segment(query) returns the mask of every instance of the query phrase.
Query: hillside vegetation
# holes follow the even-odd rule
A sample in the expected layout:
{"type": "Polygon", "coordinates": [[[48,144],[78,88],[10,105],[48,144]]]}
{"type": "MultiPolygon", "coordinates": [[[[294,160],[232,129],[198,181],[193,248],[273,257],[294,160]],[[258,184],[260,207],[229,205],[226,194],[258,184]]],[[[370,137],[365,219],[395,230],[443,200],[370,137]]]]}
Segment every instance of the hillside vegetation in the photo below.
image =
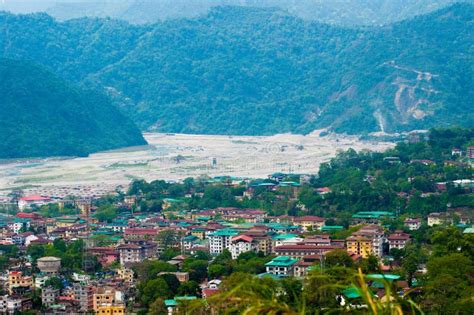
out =
{"type": "Polygon", "coordinates": [[[86,18],[59,23],[45,14],[18,16],[4,13],[0,15],[0,24],[4,25],[0,38],[3,56],[34,61],[48,67],[67,80],[77,81],[88,87],[103,88],[114,100],[142,129],[170,132],[261,135],[285,132],[307,133],[317,128],[328,128],[339,132],[362,133],[377,131],[391,132],[450,125],[473,125],[472,102],[474,98],[473,73],[474,5],[458,4],[433,13],[388,26],[351,29],[304,21],[276,9],[263,9],[236,7],[215,8],[206,17],[176,20],[140,26],[114,20],[86,18]]]}
{"type": "Polygon", "coordinates": [[[0,158],[40,157],[49,156],[83,156],[96,151],[112,149],[121,147],[146,144],[139,130],[112,105],[107,97],[96,92],[81,90],[70,85],[43,68],[30,64],[0,58],[0,112],[0,158]]]}

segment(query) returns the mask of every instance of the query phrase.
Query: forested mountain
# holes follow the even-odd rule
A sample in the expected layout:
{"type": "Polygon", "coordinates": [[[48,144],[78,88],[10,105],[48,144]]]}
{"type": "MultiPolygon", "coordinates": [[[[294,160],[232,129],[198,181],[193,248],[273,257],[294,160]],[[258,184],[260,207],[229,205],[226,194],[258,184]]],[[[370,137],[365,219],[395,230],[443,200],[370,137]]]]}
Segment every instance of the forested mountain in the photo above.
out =
{"type": "Polygon", "coordinates": [[[93,152],[121,147],[146,144],[139,131],[130,120],[126,118],[112,105],[107,97],[92,91],[85,91],[73,87],[43,68],[27,63],[3,59],[0,60],[0,158],[40,157],[49,156],[83,156],[93,152]]]}
{"type": "Polygon", "coordinates": [[[151,25],[132,25],[117,20],[88,18],[59,22],[44,14],[21,16],[4,13],[0,15],[0,47],[2,56],[18,59],[29,59],[46,66],[64,78],[91,87],[105,89],[114,100],[142,129],[172,132],[234,134],[269,134],[283,132],[306,132],[325,127],[341,132],[360,133],[379,131],[392,132],[453,124],[474,125],[472,109],[474,94],[473,78],[474,6],[467,4],[457,4],[433,13],[384,27],[344,28],[301,20],[277,9],[230,7],[215,8],[205,17],[167,21],[151,25]]]}
{"type": "Polygon", "coordinates": [[[0,5],[0,10],[9,10],[22,13],[29,12],[45,12],[61,20],[83,17],[110,17],[120,19],[139,24],[156,22],[160,20],[179,18],[189,18],[207,14],[213,7],[226,5],[250,7],[279,8],[291,14],[305,19],[340,25],[357,25],[386,24],[433,11],[454,3],[457,0],[346,0],[342,1],[326,0],[189,0],[55,0],[4,0],[0,5]]]}

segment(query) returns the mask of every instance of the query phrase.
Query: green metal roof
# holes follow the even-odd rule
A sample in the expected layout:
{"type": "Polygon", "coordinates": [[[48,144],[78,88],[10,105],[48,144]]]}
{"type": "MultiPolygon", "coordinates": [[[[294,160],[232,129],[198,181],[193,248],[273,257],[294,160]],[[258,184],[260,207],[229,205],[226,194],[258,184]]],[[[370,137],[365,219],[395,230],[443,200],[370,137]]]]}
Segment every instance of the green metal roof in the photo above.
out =
{"type": "Polygon", "coordinates": [[[397,280],[401,277],[399,275],[381,274],[371,274],[367,275],[367,278],[373,280],[386,280],[390,281],[397,280]]]}
{"type": "Polygon", "coordinates": [[[342,294],[348,298],[349,299],[354,299],[362,297],[358,289],[354,287],[350,287],[342,291],[342,294]]]}
{"type": "Polygon", "coordinates": [[[168,299],[170,300],[166,300],[164,301],[165,305],[165,306],[169,307],[173,307],[178,305],[178,303],[173,299],[168,299]]]}
{"type": "Polygon", "coordinates": [[[473,234],[474,232],[474,227],[468,227],[470,228],[466,228],[463,232],[465,234],[473,234]]]}
{"type": "Polygon", "coordinates": [[[352,218],[359,218],[368,219],[373,218],[377,219],[383,217],[394,217],[394,215],[392,212],[382,211],[362,211],[352,215],[352,218]]]}
{"type": "Polygon", "coordinates": [[[294,238],[299,236],[295,234],[287,233],[289,234],[278,234],[273,237],[273,239],[278,240],[282,240],[294,238]]]}
{"type": "Polygon", "coordinates": [[[344,229],[344,226],[323,226],[322,229],[322,231],[329,231],[340,230],[344,229]]]}
{"type": "Polygon", "coordinates": [[[194,300],[198,298],[195,296],[177,296],[173,298],[175,299],[169,299],[164,301],[165,305],[165,306],[170,307],[174,307],[178,305],[179,303],[179,301],[186,300],[194,300]]]}
{"type": "Polygon", "coordinates": [[[183,240],[186,241],[194,241],[199,239],[198,237],[193,235],[191,235],[184,237],[183,240]]]}
{"type": "Polygon", "coordinates": [[[278,256],[271,261],[265,264],[267,266],[284,267],[288,267],[294,264],[298,261],[297,259],[286,256],[278,256]]]}
{"type": "Polygon", "coordinates": [[[224,229],[218,230],[211,234],[211,236],[234,236],[238,234],[238,232],[236,230],[228,228],[224,229]]]}

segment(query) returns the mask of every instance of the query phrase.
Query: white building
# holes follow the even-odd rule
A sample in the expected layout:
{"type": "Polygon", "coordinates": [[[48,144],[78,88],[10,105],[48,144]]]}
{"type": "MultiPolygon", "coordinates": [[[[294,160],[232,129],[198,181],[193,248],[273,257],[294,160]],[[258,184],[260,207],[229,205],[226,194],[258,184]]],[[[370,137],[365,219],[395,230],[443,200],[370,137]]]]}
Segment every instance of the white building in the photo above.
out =
{"type": "Polygon", "coordinates": [[[228,249],[230,252],[231,246],[231,242],[232,238],[238,234],[238,232],[232,229],[221,229],[223,230],[218,230],[213,233],[209,235],[209,244],[210,254],[215,255],[222,253],[224,249],[228,249]]]}
{"type": "Polygon", "coordinates": [[[258,251],[258,246],[253,242],[253,238],[247,235],[239,235],[235,236],[231,239],[230,250],[233,259],[237,259],[240,254],[245,252],[254,251],[258,251]]]}
{"type": "Polygon", "coordinates": [[[417,230],[420,228],[421,224],[421,220],[420,219],[416,219],[408,218],[406,220],[405,218],[404,224],[408,229],[412,231],[417,230]]]}
{"type": "Polygon", "coordinates": [[[20,198],[18,202],[18,206],[20,210],[21,211],[22,211],[33,206],[40,206],[48,204],[52,202],[51,198],[34,195],[35,196],[29,196],[20,198]]]}

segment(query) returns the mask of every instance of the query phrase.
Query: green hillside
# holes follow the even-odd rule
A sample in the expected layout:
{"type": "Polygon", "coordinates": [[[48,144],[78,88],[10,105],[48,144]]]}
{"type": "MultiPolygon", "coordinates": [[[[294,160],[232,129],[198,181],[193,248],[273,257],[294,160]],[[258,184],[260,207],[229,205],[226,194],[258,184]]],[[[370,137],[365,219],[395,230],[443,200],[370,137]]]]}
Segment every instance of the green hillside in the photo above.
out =
{"type": "Polygon", "coordinates": [[[279,10],[236,7],[216,7],[205,17],[170,21],[139,26],[109,19],[82,19],[58,22],[44,14],[24,16],[0,14],[0,24],[6,25],[0,37],[3,56],[29,59],[48,67],[68,80],[80,82],[85,86],[104,89],[113,99],[142,129],[170,132],[235,134],[269,134],[289,131],[303,133],[319,128],[329,128],[338,132],[361,133],[380,131],[392,132],[449,125],[473,125],[472,103],[474,98],[473,73],[474,5],[458,4],[433,13],[388,26],[350,29],[301,20],[279,10]]]}
{"type": "Polygon", "coordinates": [[[83,156],[96,151],[112,149],[121,147],[147,144],[141,134],[131,121],[123,116],[110,102],[107,97],[92,91],[85,91],[73,87],[43,68],[27,63],[1,59],[0,64],[0,114],[0,158],[40,157],[51,156],[83,156]]]}

